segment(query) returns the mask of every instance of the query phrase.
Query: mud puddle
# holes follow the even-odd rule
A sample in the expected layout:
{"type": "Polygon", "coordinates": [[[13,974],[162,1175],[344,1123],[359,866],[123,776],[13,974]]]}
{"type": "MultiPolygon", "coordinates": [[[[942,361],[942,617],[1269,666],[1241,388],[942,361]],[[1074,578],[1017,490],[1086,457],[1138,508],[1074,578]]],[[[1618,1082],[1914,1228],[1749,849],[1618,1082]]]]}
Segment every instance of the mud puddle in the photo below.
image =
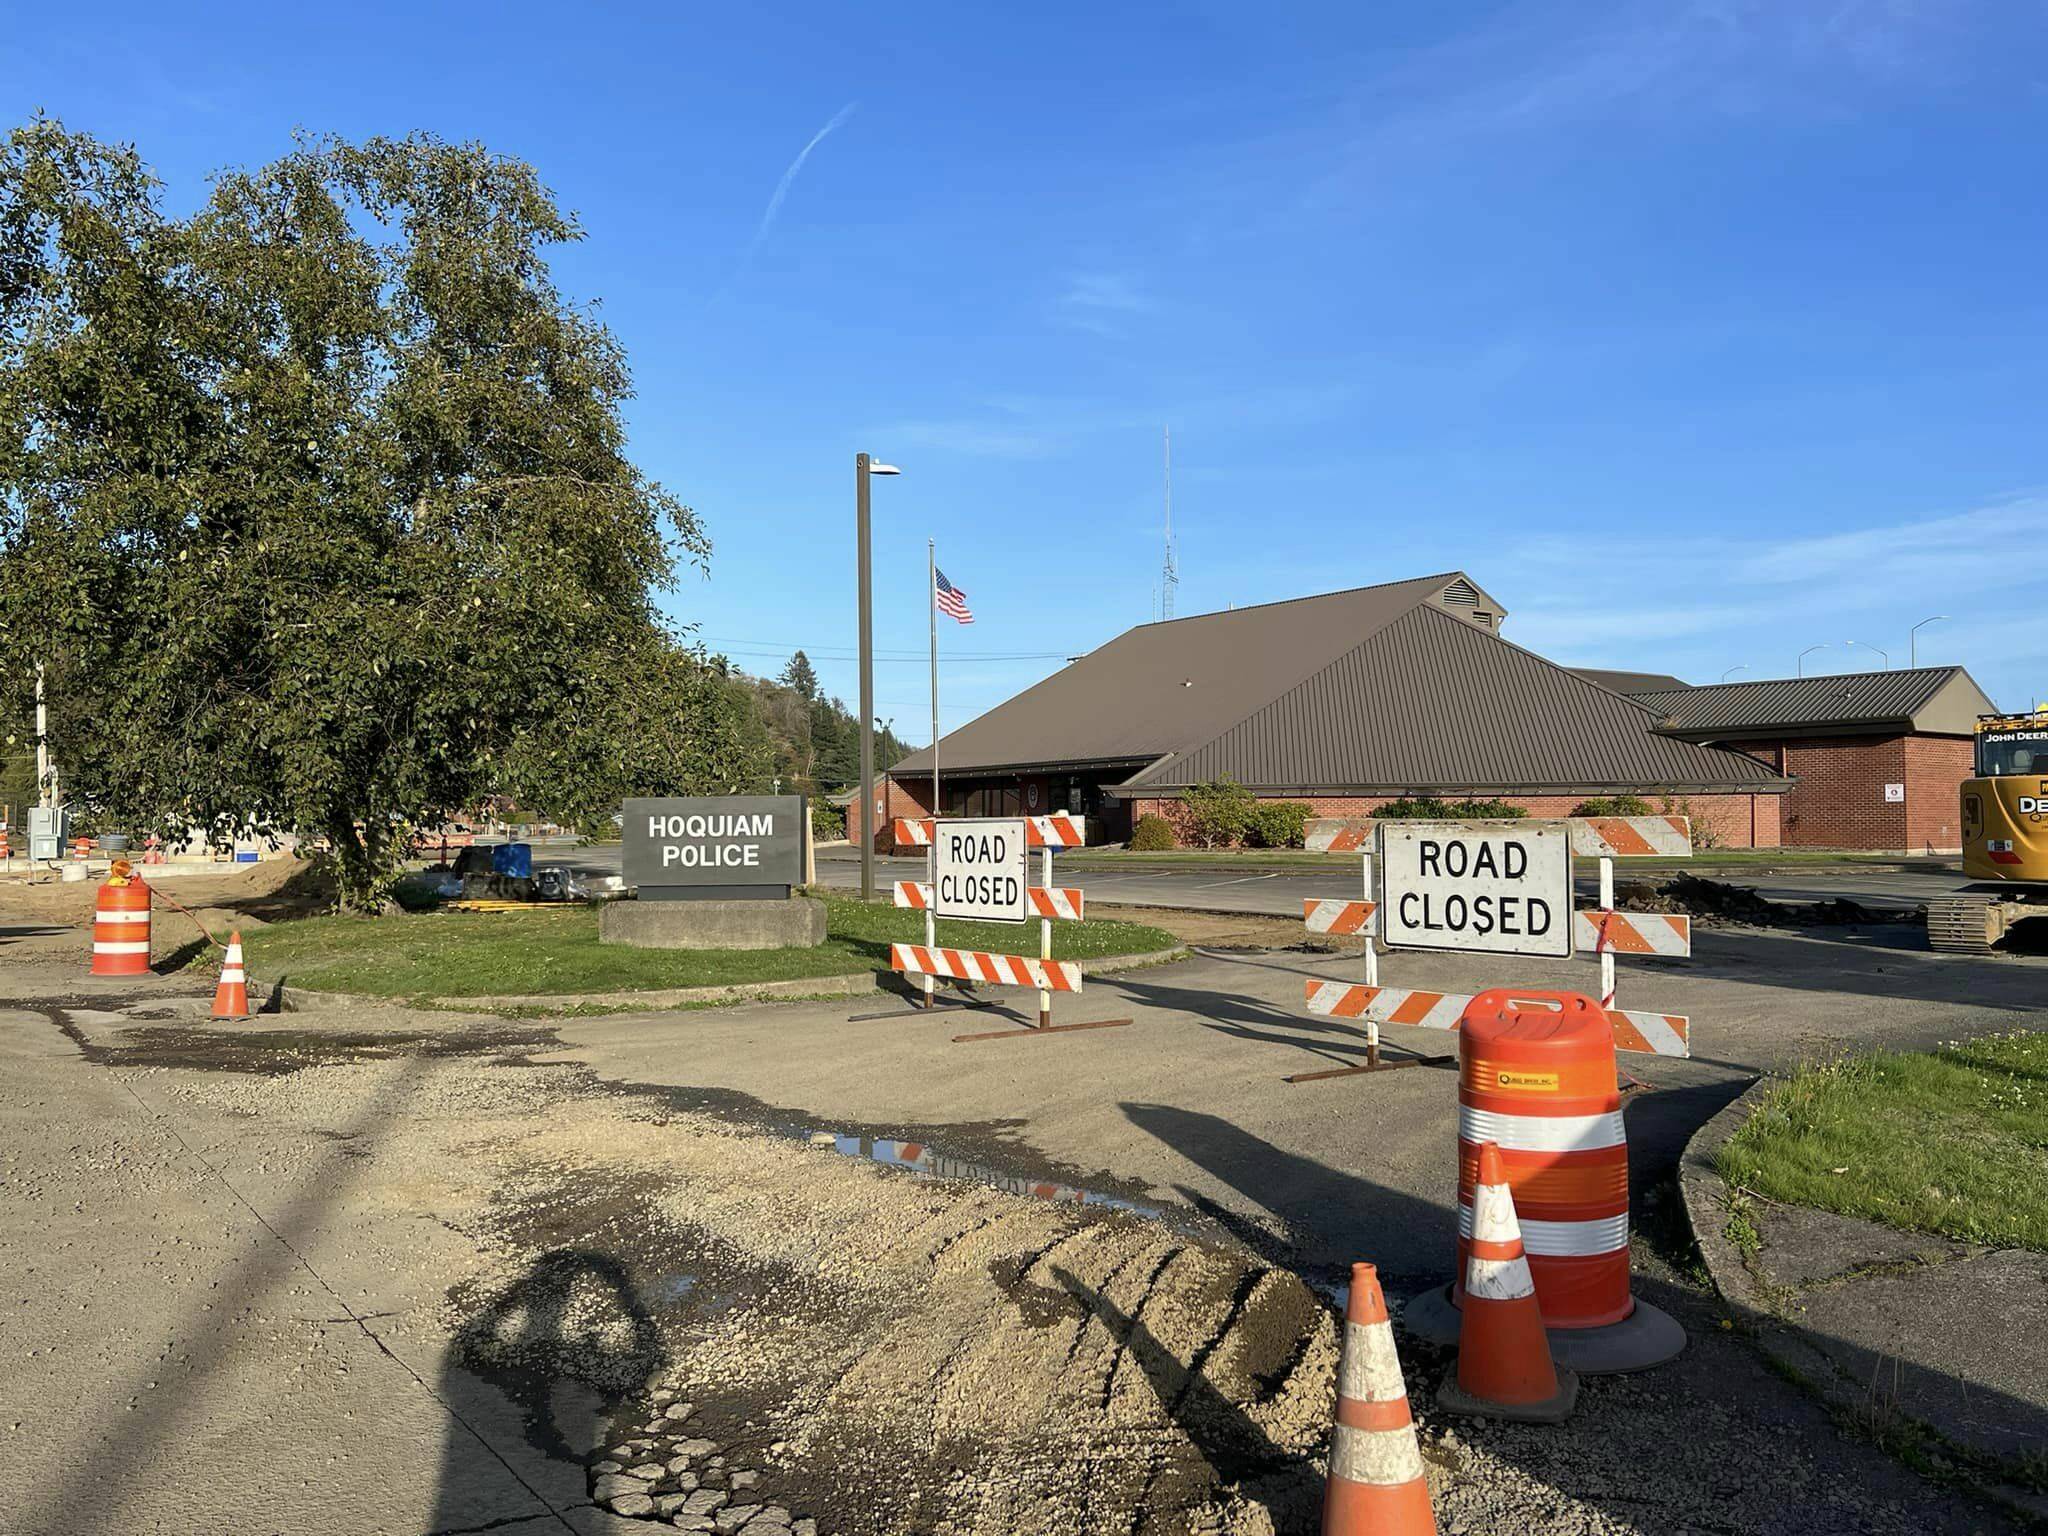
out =
{"type": "MultiPolygon", "coordinates": [[[[90,1062],[116,1067],[157,1067],[279,1076],[312,1067],[405,1057],[495,1056],[505,1065],[523,1064],[524,1056],[550,1048],[556,1043],[551,1031],[508,1029],[449,1035],[422,1032],[392,1033],[254,1029],[230,1024],[223,1028],[123,1023],[116,1041],[93,1040],[65,1014],[75,1012],[103,1016],[123,1011],[109,1008],[45,1011],[90,1062]]],[[[126,1012],[126,1020],[153,1016],[126,1012]]]]}
{"type": "Polygon", "coordinates": [[[1164,1208],[1054,1180],[1030,1178],[995,1166],[957,1158],[921,1142],[890,1138],[874,1138],[820,1129],[808,1132],[803,1139],[812,1147],[828,1147],[842,1155],[864,1159],[885,1167],[904,1170],[925,1178],[962,1180],[986,1185],[1016,1195],[1125,1212],[1152,1219],[1162,1219],[1166,1214],[1164,1208]]]}

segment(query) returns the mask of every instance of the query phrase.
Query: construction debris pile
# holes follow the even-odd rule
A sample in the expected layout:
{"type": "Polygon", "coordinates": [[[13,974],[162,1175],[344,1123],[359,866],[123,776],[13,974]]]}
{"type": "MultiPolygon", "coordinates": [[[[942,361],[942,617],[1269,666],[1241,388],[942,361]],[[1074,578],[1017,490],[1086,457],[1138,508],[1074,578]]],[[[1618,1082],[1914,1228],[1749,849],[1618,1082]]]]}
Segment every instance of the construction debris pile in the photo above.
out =
{"type": "Polygon", "coordinates": [[[1754,889],[1684,873],[1663,881],[1640,880],[1620,883],[1616,892],[1617,906],[1626,910],[1688,914],[1703,922],[1762,927],[1846,926],[1923,921],[1925,907],[1872,908],[1844,897],[1811,903],[1779,902],[1761,896],[1754,889]]]}

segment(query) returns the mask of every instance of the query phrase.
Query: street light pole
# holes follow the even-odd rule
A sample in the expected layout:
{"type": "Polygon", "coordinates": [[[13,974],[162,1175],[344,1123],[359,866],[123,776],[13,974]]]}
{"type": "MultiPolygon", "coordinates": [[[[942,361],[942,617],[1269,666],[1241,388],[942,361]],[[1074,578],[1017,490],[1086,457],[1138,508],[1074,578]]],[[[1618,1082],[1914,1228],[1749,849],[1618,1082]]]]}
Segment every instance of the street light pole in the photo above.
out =
{"type": "Polygon", "coordinates": [[[1725,683],[1733,672],[1750,669],[1745,665],[1737,665],[1725,670],[1721,676],[1720,681],[1725,683]]]}
{"type": "Polygon", "coordinates": [[[1854,647],[1860,645],[1865,649],[1876,651],[1882,659],[1883,669],[1889,670],[1889,655],[1883,648],[1872,645],[1866,642],[1859,642],[1852,640],[1844,641],[1845,646],[1854,647]]]}
{"type": "Polygon", "coordinates": [[[872,900],[874,893],[873,852],[878,815],[874,804],[873,677],[870,475],[899,475],[896,467],[875,462],[867,452],[856,453],[856,487],[859,656],[860,758],[861,891],[862,901],[872,900]]]}
{"type": "Polygon", "coordinates": [[[1917,632],[1919,628],[1934,622],[1947,621],[1950,616],[1944,615],[1935,615],[1925,619],[1914,625],[1909,633],[1909,666],[1917,666],[1917,632]]]}
{"type": "Polygon", "coordinates": [[[1820,649],[1828,648],[1826,642],[1808,647],[1800,653],[1796,662],[1795,671],[1795,676],[1803,676],[1803,665],[1804,657],[1820,649]]]}

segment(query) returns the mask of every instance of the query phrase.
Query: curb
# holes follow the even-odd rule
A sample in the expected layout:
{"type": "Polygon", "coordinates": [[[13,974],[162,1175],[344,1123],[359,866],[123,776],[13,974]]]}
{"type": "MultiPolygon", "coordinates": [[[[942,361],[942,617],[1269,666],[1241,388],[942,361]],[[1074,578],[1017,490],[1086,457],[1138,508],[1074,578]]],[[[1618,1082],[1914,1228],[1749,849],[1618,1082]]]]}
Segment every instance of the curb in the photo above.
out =
{"type": "Polygon", "coordinates": [[[1682,1152],[1679,1165],[1679,1187],[1688,1223],[1713,1285],[1741,1324],[1760,1331],[1783,1320],[1771,1307],[1763,1287],[1750,1272],[1725,1232],[1733,1193],[1712,1162],[1717,1151],[1748,1121],[1756,1106],[1778,1080],[1761,1075],[1745,1091],[1693,1133],[1682,1152]]]}
{"type": "MultiPolygon", "coordinates": [[[[1859,1419],[1867,1394],[1844,1376],[1833,1360],[1809,1341],[1804,1328],[1776,1308],[1765,1284],[1754,1275],[1725,1234],[1733,1193],[1712,1163],[1715,1152],[1749,1119],[1759,1101],[1781,1080],[1764,1075],[1692,1135],[1680,1158],[1679,1183],[1688,1223],[1714,1286],[1737,1325],[1747,1330],[1770,1366],[1846,1419],[1859,1419]]],[[[1981,1495],[2035,1525],[2048,1529],[2048,1501],[2039,1493],[1978,1474],[1974,1484],[1981,1495]]],[[[1901,1412],[1901,1416],[1940,1443],[1947,1442],[1941,1425],[1901,1412]]],[[[1974,1459],[1965,1450],[1958,1457],[1966,1467],[1974,1459]]]]}
{"type": "MultiPolygon", "coordinates": [[[[794,1000],[866,996],[884,990],[881,978],[890,972],[863,972],[729,985],[566,994],[493,995],[437,998],[429,1005],[446,1011],[483,1012],[509,1008],[563,1010],[589,1006],[652,1010],[693,1006],[737,1005],[753,1001],[794,1000]]],[[[275,993],[278,1012],[341,1011],[371,1007],[414,1006],[411,998],[348,993],[260,983],[252,976],[250,988],[268,1001],[275,993]]],[[[1186,959],[1191,951],[1184,947],[1123,956],[1102,957],[1077,961],[1084,975],[1103,975],[1186,959]]]]}

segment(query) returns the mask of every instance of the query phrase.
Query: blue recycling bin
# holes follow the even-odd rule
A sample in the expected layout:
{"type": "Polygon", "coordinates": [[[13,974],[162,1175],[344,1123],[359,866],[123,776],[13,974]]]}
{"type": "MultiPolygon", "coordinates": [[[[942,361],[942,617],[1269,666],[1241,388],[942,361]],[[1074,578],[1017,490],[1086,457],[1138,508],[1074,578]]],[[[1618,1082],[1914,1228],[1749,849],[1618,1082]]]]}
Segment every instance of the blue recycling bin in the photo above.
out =
{"type": "Polygon", "coordinates": [[[495,847],[492,851],[492,874],[510,878],[532,878],[532,854],[530,842],[509,842],[495,847]]]}

